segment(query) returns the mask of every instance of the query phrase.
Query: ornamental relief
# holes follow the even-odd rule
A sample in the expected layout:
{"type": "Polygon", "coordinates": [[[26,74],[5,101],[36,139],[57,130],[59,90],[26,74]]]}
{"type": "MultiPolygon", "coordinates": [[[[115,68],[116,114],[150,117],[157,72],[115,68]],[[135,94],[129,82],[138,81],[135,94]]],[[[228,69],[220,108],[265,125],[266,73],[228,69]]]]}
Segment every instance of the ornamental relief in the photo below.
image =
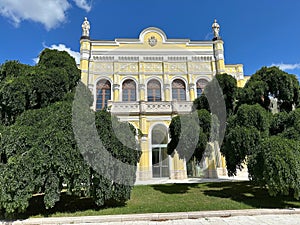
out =
{"type": "Polygon", "coordinates": [[[125,63],[115,63],[115,69],[114,67],[115,72],[122,73],[138,73],[139,69],[138,67],[138,63],[126,62],[128,63],[123,62],[125,63]]]}
{"type": "Polygon", "coordinates": [[[93,63],[92,66],[92,71],[94,71],[94,73],[113,73],[113,63],[102,63],[98,62],[100,63],[96,62],[98,63],[93,63]]]}
{"type": "Polygon", "coordinates": [[[210,72],[212,71],[212,67],[210,62],[192,62],[188,64],[188,66],[189,72],[196,73],[206,72],[210,72]]]}
{"type": "Polygon", "coordinates": [[[168,71],[172,73],[182,73],[186,74],[187,72],[187,68],[186,63],[170,63],[166,64],[166,66],[167,71],[168,71]]]}
{"type": "Polygon", "coordinates": [[[147,72],[150,73],[150,72],[153,73],[162,73],[163,71],[162,67],[162,63],[141,63],[140,66],[141,70],[142,70],[147,73],[147,72]]]}

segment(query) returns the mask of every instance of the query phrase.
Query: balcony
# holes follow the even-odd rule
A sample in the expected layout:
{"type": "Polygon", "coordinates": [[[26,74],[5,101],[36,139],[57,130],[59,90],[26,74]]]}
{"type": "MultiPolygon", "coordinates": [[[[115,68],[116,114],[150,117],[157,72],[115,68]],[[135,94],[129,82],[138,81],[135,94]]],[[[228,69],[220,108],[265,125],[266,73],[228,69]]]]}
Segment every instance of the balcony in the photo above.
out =
{"type": "Polygon", "coordinates": [[[151,114],[161,115],[176,114],[185,114],[191,112],[193,104],[193,102],[187,101],[178,101],[148,102],[144,101],[132,102],[115,102],[109,101],[108,104],[108,109],[109,107],[111,113],[117,115],[130,115],[151,114]]]}

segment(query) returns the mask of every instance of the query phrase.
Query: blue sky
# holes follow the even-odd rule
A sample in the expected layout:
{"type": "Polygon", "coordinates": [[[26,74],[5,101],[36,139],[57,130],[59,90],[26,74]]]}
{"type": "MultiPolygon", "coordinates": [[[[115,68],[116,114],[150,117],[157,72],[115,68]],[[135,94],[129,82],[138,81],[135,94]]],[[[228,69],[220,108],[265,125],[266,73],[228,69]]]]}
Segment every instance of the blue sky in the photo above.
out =
{"type": "Polygon", "coordinates": [[[45,46],[46,47],[69,50],[78,59],[79,43],[81,32],[81,25],[86,15],[91,23],[90,35],[92,39],[114,40],[116,38],[138,38],[139,33],[145,28],[152,26],[158,27],[164,31],[168,38],[188,38],[192,40],[211,40],[212,36],[211,26],[215,17],[221,26],[220,33],[224,41],[225,53],[225,64],[244,63],[244,75],[251,75],[263,66],[277,65],[288,73],[295,74],[300,77],[300,0],[254,0],[250,1],[234,0],[216,0],[212,1],[192,0],[52,0],[0,0],[0,24],[1,28],[0,43],[0,64],[8,60],[18,60],[23,63],[34,65],[34,61],[45,46]]]}

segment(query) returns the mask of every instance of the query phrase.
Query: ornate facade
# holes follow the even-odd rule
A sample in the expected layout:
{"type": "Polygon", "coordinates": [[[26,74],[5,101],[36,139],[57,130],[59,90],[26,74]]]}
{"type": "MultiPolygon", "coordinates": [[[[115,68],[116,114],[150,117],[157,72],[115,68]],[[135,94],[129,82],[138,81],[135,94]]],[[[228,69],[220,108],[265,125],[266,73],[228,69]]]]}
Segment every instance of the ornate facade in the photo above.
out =
{"type": "MultiPolygon", "coordinates": [[[[128,121],[143,133],[141,140],[142,154],[138,167],[137,179],[145,180],[157,177],[168,177],[172,179],[182,179],[187,178],[187,167],[185,161],[179,159],[178,155],[168,156],[166,152],[166,147],[169,140],[168,133],[168,127],[173,117],[179,114],[187,113],[191,111],[193,100],[200,96],[207,83],[217,74],[225,73],[232,74],[237,80],[239,86],[243,86],[245,82],[242,65],[225,65],[224,56],[223,42],[219,35],[219,26],[216,21],[213,25],[214,37],[213,41],[191,41],[187,39],[168,39],[163,31],[154,27],[149,27],[141,32],[138,39],[117,39],[110,41],[92,40],[89,36],[90,26],[86,18],[82,26],[83,32],[80,42],[81,61],[80,66],[82,73],[81,81],[87,85],[94,95],[94,109],[98,110],[106,107],[122,121],[128,121]]],[[[209,167],[206,176],[216,176],[217,167],[225,168],[224,159],[219,163],[215,163],[209,167]]]]}

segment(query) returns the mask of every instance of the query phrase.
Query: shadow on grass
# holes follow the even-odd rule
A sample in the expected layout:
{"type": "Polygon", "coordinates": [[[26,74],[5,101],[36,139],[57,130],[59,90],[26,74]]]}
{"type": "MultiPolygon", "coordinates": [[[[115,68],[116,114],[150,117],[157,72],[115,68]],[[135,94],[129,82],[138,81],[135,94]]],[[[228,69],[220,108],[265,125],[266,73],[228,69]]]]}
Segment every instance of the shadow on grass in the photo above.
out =
{"type": "Polygon", "coordinates": [[[246,204],[253,207],[258,208],[300,208],[300,201],[298,201],[291,196],[278,196],[274,197],[270,196],[266,188],[262,188],[253,184],[249,181],[245,182],[229,182],[211,183],[205,184],[209,189],[203,191],[204,195],[210,196],[229,199],[246,204]]]}
{"type": "Polygon", "coordinates": [[[100,207],[95,204],[93,198],[85,198],[77,196],[71,196],[66,194],[62,192],[60,201],[56,203],[54,207],[50,209],[46,209],[43,202],[43,195],[35,196],[31,199],[30,198],[29,206],[25,212],[23,213],[5,215],[4,213],[0,211],[0,220],[7,219],[11,220],[22,219],[26,219],[30,217],[40,215],[44,217],[48,217],[54,214],[59,213],[72,213],[89,210],[94,210],[96,211],[107,208],[111,208],[125,206],[125,203],[121,203],[113,201],[110,201],[105,204],[105,206],[100,207]]]}
{"type": "Polygon", "coordinates": [[[166,184],[162,185],[151,185],[151,187],[155,190],[159,191],[166,194],[182,194],[187,193],[191,188],[195,188],[199,185],[197,184],[166,184]]]}

